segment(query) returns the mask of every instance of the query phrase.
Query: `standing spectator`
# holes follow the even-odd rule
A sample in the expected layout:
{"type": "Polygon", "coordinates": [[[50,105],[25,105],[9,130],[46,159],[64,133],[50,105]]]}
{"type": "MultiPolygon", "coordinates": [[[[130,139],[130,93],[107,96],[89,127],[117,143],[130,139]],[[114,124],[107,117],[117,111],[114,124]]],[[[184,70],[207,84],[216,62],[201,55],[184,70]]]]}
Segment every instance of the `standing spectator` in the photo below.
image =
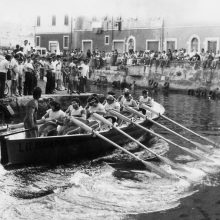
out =
{"type": "Polygon", "coordinates": [[[23,60],[21,57],[18,61],[19,65],[18,69],[19,67],[18,80],[18,90],[19,96],[22,96],[22,88],[23,86],[22,87],[23,83],[24,67],[23,60]]]}
{"type": "Polygon", "coordinates": [[[90,49],[88,49],[86,55],[86,57],[89,61],[90,59],[92,54],[91,53],[90,49]]]}
{"type": "Polygon", "coordinates": [[[62,70],[63,80],[63,84],[65,91],[68,87],[68,78],[69,70],[68,63],[66,59],[64,59],[63,62],[61,72],[62,70]]]}
{"type": "Polygon", "coordinates": [[[169,67],[170,63],[171,60],[172,62],[173,58],[172,53],[170,49],[168,49],[167,54],[167,59],[166,66],[169,67]]]}
{"type": "Polygon", "coordinates": [[[20,46],[18,45],[16,45],[16,47],[14,51],[13,50],[14,54],[15,54],[20,51],[20,46]]]}
{"type": "Polygon", "coordinates": [[[5,83],[6,81],[6,75],[9,69],[9,66],[10,56],[6,55],[6,57],[4,57],[1,53],[0,56],[0,98],[4,98],[5,83]]]}
{"type": "Polygon", "coordinates": [[[78,80],[79,80],[78,76],[78,72],[76,67],[76,63],[75,65],[74,60],[72,60],[72,61],[69,65],[70,70],[69,77],[69,84],[68,91],[71,95],[75,89],[77,92],[78,88],[78,80]]]}
{"type": "Polygon", "coordinates": [[[58,55],[57,57],[56,72],[56,81],[57,87],[56,89],[60,91],[63,90],[62,83],[63,80],[62,79],[63,77],[61,69],[62,69],[61,57],[58,55]]]}
{"type": "Polygon", "coordinates": [[[201,62],[204,62],[205,60],[205,54],[206,56],[204,48],[202,48],[200,54],[201,62]]]}
{"type": "Polygon", "coordinates": [[[81,71],[80,76],[80,92],[85,92],[87,83],[87,79],[89,75],[89,66],[84,63],[84,61],[81,61],[80,64],[81,64],[80,67],[81,71]]]}
{"type": "Polygon", "coordinates": [[[55,88],[57,88],[56,84],[57,78],[56,73],[57,75],[56,70],[57,60],[56,56],[53,56],[52,61],[51,63],[53,67],[52,72],[52,79],[51,84],[53,91],[54,92],[55,92],[55,88]]]}
{"type": "Polygon", "coordinates": [[[25,56],[26,56],[30,55],[31,51],[31,48],[29,44],[28,45],[28,40],[26,40],[24,41],[23,52],[25,56]]]}
{"type": "Polygon", "coordinates": [[[39,61],[40,65],[40,78],[42,81],[45,74],[45,57],[41,57],[39,61]]]}
{"type": "Polygon", "coordinates": [[[54,66],[52,64],[52,60],[49,56],[48,61],[46,68],[46,74],[47,80],[46,85],[45,94],[51,94],[53,93],[54,85],[55,82],[54,81],[53,73],[52,73],[54,66]]]}
{"type": "Polygon", "coordinates": [[[118,53],[117,49],[115,49],[113,53],[112,62],[112,66],[115,66],[117,61],[118,53]]]}
{"type": "Polygon", "coordinates": [[[24,66],[25,77],[24,86],[24,92],[23,90],[24,95],[32,95],[33,93],[34,86],[33,83],[33,75],[34,75],[33,73],[34,69],[32,63],[31,57],[29,56],[28,55],[27,60],[24,66]]]}
{"type": "Polygon", "coordinates": [[[19,55],[17,54],[16,53],[13,59],[12,57],[11,64],[11,96],[18,96],[17,89],[17,83],[19,71],[18,64],[19,55]]]}

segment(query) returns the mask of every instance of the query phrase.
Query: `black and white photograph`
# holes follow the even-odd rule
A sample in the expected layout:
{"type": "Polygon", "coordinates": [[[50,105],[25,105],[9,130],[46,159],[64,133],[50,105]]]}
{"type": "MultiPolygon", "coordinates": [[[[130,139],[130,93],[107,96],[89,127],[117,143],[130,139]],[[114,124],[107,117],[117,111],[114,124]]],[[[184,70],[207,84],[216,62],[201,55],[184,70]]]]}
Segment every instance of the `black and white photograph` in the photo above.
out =
{"type": "Polygon", "coordinates": [[[220,17],[219,12],[220,4],[218,0],[77,0],[0,0],[1,9],[0,16],[0,220],[220,220],[220,17]]]}

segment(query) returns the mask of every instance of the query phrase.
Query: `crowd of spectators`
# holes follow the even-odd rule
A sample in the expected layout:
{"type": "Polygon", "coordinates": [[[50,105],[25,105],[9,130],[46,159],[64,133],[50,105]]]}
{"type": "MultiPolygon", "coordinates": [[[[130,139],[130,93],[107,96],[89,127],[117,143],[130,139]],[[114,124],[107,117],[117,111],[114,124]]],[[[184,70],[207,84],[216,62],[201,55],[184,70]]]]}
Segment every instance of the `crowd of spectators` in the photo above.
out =
{"type": "Polygon", "coordinates": [[[10,80],[10,96],[33,95],[33,90],[37,85],[39,80],[43,80],[46,82],[45,91],[46,94],[50,94],[55,93],[60,90],[67,90],[68,93],[79,92],[86,92],[86,87],[87,79],[95,69],[100,69],[107,66],[118,66],[141,65],[150,66],[155,65],[158,67],[169,67],[172,62],[187,62],[198,63],[204,68],[216,68],[220,62],[220,52],[215,53],[211,50],[205,52],[203,48],[200,53],[199,53],[194,50],[189,53],[186,52],[186,49],[181,49],[172,51],[169,49],[166,51],[155,51],[151,50],[141,51],[135,51],[131,50],[122,54],[118,53],[116,49],[110,52],[101,51],[97,48],[92,51],[88,50],[84,52],[80,49],[76,49],[69,52],[60,52],[60,54],[48,52],[43,55],[30,46],[30,45],[26,39],[23,46],[16,45],[16,49],[9,51],[0,51],[0,98],[4,97],[5,80],[10,80]]]}
{"type": "Polygon", "coordinates": [[[26,95],[32,95],[34,89],[38,84],[40,80],[47,82],[44,89],[46,94],[52,94],[58,91],[67,90],[68,93],[79,92],[77,93],[82,93],[86,91],[86,83],[89,76],[89,72],[88,59],[84,59],[84,57],[80,56],[80,51],[77,51],[77,58],[75,54],[68,56],[59,55],[55,53],[48,53],[43,56],[41,55],[29,45],[27,41],[25,41],[23,46],[16,45],[16,49],[9,51],[0,51],[0,98],[3,98],[8,95],[15,97],[26,95]],[[5,94],[6,81],[11,83],[8,83],[10,88],[9,94],[5,94]]]}
{"type": "Polygon", "coordinates": [[[172,51],[169,49],[166,51],[153,51],[155,50],[137,51],[129,50],[129,52],[125,52],[120,54],[116,49],[110,52],[100,51],[97,48],[93,51],[88,50],[85,54],[83,51],[77,52],[77,49],[71,53],[71,56],[74,56],[78,58],[87,59],[89,65],[92,70],[101,68],[107,65],[113,66],[117,66],[121,65],[125,66],[134,65],[141,65],[152,66],[154,63],[158,67],[169,67],[171,62],[190,62],[194,63],[201,64],[203,68],[216,68],[220,61],[220,51],[218,51],[215,54],[212,50],[204,52],[206,51],[202,48],[200,53],[194,50],[188,53],[184,48],[178,50],[176,49],[172,51]]]}
{"type": "Polygon", "coordinates": [[[119,64],[126,65],[142,65],[151,66],[154,64],[158,67],[169,67],[171,62],[190,62],[194,63],[201,64],[203,68],[216,68],[216,67],[220,62],[220,52],[215,53],[211,50],[205,52],[203,48],[200,53],[199,53],[194,50],[193,50],[189,53],[186,52],[186,49],[182,49],[171,51],[169,48],[168,51],[161,51],[163,52],[150,50],[144,51],[134,51],[132,50],[128,52],[123,53],[121,57],[116,64],[121,65],[119,64]]]}

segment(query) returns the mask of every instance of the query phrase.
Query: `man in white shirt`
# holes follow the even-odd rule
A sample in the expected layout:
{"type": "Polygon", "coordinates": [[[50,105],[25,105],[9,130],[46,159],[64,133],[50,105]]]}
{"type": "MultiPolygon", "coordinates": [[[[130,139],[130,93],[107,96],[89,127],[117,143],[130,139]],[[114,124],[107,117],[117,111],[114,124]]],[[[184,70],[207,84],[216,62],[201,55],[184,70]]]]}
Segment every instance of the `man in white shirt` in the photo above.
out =
{"type": "Polygon", "coordinates": [[[111,119],[112,123],[113,123],[117,121],[117,117],[116,116],[112,116],[110,112],[109,114],[109,110],[113,110],[117,112],[120,112],[120,105],[118,101],[111,95],[108,95],[106,98],[106,104],[105,102],[104,106],[106,113],[104,116],[106,119],[111,119]]]}
{"type": "Polygon", "coordinates": [[[24,95],[31,95],[33,92],[33,74],[34,68],[32,64],[32,61],[30,56],[28,56],[25,64],[24,65],[23,70],[24,68],[24,92],[23,90],[24,95]]]}
{"type": "Polygon", "coordinates": [[[58,62],[56,56],[54,56],[51,65],[52,63],[53,68],[52,72],[52,76],[53,80],[52,81],[52,86],[54,92],[56,87],[57,87],[56,82],[56,74],[57,66],[58,62]]]}
{"type": "Polygon", "coordinates": [[[0,55],[0,98],[3,98],[4,96],[5,85],[7,72],[9,68],[9,61],[6,59],[5,58],[3,55],[0,55]]]}
{"type": "Polygon", "coordinates": [[[26,40],[24,41],[23,52],[25,56],[30,55],[31,49],[30,45],[28,44],[28,40],[26,40]]]}
{"type": "Polygon", "coordinates": [[[17,90],[17,86],[19,71],[19,66],[18,62],[19,56],[18,54],[15,54],[14,59],[13,57],[10,64],[11,68],[11,94],[13,96],[18,96],[17,90]]]}
{"type": "Polygon", "coordinates": [[[79,68],[81,72],[80,81],[80,92],[85,92],[86,90],[87,79],[89,75],[89,66],[84,63],[84,61],[81,61],[80,64],[81,64],[79,68]]]}

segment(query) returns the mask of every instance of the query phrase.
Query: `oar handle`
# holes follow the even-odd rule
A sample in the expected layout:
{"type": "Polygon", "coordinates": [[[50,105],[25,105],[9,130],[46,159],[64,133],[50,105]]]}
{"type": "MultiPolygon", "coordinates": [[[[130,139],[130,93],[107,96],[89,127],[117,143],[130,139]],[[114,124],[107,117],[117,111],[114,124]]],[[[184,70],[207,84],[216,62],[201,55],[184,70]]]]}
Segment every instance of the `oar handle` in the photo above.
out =
{"type": "Polygon", "coordinates": [[[146,116],[134,109],[130,107],[126,106],[124,106],[125,109],[130,112],[135,114],[140,117],[146,119],[146,116]]]}
{"type": "Polygon", "coordinates": [[[80,127],[84,130],[90,133],[93,133],[93,129],[84,123],[77,119],[73,117],[71,120],[72,122],[76,124],[76,125],[80,127]]]}
{"type": "Polygon", "coordinates": [[[16,134],[28,131],[33,130],[36,128],[32,128],[30,129],[25,129],[18,131],[10,132],[3,134],[0,135],[0,138],[4,138],[4,137],[16,134]]]}
{"type": "Polygon", "coordinates": [[[102,116],[96,113],[93,113],[93,117],[100,121],[101,121],[106,124],[111,128],[113,126],[111,122],[110,121],[106,119],[102,116]]]}
{"type": "Polygon", "coordinates": [[[127,117],[114,110],[109,110],[108,112],[112,115],[117,117],[126,122],[132,122],[130,121],[132,120],[127,117]]]}
{"type": "Polygon", "coordinates": [[[154,110],[150,107],[144,104],[142,104],[141,107],[142,108],[146,110],[148,110],[155,114],[160,115],[162,115],[160,113],[154,110]]]}

